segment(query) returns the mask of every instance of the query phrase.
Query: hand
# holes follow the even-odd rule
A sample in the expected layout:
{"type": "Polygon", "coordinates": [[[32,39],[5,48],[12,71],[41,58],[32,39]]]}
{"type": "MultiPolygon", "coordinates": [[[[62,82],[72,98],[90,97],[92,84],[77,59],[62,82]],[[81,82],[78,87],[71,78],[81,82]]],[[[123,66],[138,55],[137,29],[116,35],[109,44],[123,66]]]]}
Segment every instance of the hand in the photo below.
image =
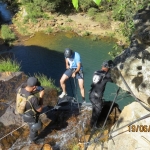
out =
{"type": "Polygon", "coordinates": [[[43,90],[39,92],[39,97],[42,98],[43,98],[44,92],[44,90],[43,90]]]}
{"type": "Polygon", "coordinates": [[[73,79],[76,75],[76,74],[75,71],[72,75],[73,79]]]}

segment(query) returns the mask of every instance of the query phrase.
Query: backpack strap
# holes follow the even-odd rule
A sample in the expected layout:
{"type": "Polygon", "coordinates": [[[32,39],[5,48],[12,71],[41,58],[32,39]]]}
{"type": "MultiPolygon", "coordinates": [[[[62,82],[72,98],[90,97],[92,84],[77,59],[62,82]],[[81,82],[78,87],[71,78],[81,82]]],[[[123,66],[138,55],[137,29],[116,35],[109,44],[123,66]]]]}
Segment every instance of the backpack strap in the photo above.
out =
{"type": "Polygon", "coordinates": [[[33,111],[34,115],[36,115],[36,112],[33,107],[30,101],[31,98],[35,96],[31,95],[27,96],[29,97],[25,96],[26,95],[21,93],[21,87],[18,91],[18,92],[21,96],[25,97],[27,102],[30,104],[31,108],[31,109],[29,109],[23,113],[29,112],[31,110],[33,111]]]}
{"type": "Polygon", "coordinates": [[[27,97],[27,102],[30,104],[31,108],[32,109],[27,109],[29,110],[25,111],[25,113],[31,110],[33,111],[34,115],[36,115],[36,112],[33,107],[30,101],[31,98],[35,96],[31,95],[27,97]]]}

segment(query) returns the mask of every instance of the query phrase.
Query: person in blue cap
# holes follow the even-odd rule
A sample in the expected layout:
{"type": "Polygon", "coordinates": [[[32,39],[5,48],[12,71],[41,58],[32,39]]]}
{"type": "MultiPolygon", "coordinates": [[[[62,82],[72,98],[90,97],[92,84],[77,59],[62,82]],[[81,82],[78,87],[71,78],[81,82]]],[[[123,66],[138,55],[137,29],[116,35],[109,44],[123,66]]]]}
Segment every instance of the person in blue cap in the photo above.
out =
{"type": "Polygon", "coordinates": [[[96,127],[96,124],[99,116],[102,110],[103,106],[103,94],[105,90],[106,84],[108,82],[112,82],[111,75],[109,71],[110,69],[113,65],[113,64],[112,60],[107,61],[103,62],[101,70],[95,71],[93,77],[93,81],[91,85],[91,88],[89,92],[89,98],[92,104],[92,116],[90,122],[91,129],[92,127],[96,127]]]}
{"type": "Polygon", "coordinates": [[[25,105],[24,111],[22,115],[24,122],[27,122],[29,126],[30,130],[29,137],[30,141],[34,143],[39,144],[44,142],[44,139],[39,138],[38,135],[38,130],[42,128],[42,124],[40,120],[39,121],[39,116],[41,112],[43,107],[43,103],[44,89],[41,85],[37,78],[33,77],[29,77],[26,83],[21,84],[21,86],[17,88],[17,98],[19,98],[21,96],[26,98],[27,100],[26,104],[25,105]],[[39,93],[39,98],[34,94],[39,93]]]}
{"type": "Polygon", "coordinates": [[[64,52],[65,59],[66,65],[66,69],[67,69],[62,76],[60,80],[60,84],[62,89],[62,92],[60,96],[59,94],[59,98],[62,98],[67,95],[65,81],[71,77],[76,78],[78,81],[79,86],[81,95],[82,97],[83,103],[87,102],[85,100],[84,80],[83,77],[83,68],[82,66],[80,54],[77,52],[75,52],[69,48],[66,48],[64,52]]]}

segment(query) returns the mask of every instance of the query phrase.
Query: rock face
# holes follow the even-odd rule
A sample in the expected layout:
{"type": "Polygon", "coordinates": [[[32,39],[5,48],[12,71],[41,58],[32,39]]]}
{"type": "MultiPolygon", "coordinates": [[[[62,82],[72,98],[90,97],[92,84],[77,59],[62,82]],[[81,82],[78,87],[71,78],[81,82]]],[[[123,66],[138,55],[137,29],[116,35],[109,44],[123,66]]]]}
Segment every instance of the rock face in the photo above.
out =
{"type": "Polygon", "coordinates": [[[135,102],[133,102],[133,103],[125,107],[122,112],[118,120],[112,128],[112,129],[109,136],[110,138],[108,144],[108,150],[125,150],[125,149],[129,150],[133,150],[137,149],[146,150],[150,149],[150,119],[148,118],[150,117],[149,111],[148,111],[142,107],[139,103],[135,102]],[[126,124],[130,123],[146,115],[149,114],[149,116],[149,117],[148,117],[140,121],[137,121],[133,124],[129,126],[126,124]],[[122,128],[124,126],[127,125],[126,127],[122,128]]]}
{"type": "Polygon", "coordinates": [[[150,67],[149,69],[150,63],[150,35],[148,31],[150,25],[149,21],[150,17],[149,18],[150,11],[149,7],[145,8],[146,9],[141,10],[135,15],[134,20],[136,29],[137,29],[135,33],[132,37],[130,46],[123,51],[120,55],[115,58],[114,62],[116,66],[116,67],[112,72],[114,81],[115,81],[117,85],[121,87],[123,89],[130,92],[127,88],[125,84],[120,76],[120,72],[134,94],[138,98],[144,102],[148,104],[150,104],[150,94],[149,90],[150,86],[150,67]]]}
{"type": "MultiPolygon", "coordinates": [[[[138,13],[134,17],[134,21],[136,29],[135,33],[132,37],[130,46],[123,51],[120,55],[115,58],[114,62],[116,66],[112,71],[113,79],[116,83],[119,86],[123,89],[132,93],[136,98],[140,99],[143,105],[150,109],[150,67],[150,22],[149,24],[150,16],[150,6],[138,11],[138,13]]],[[[108,150],[133,150],[137,149],[146,150],[150,149],[150,133],[149,135],[150,129],[150,116],[139,121],[137,121],[133,124],[129,126],[127,124],[150,113],[140,104],[136,102],[134,102],[124,108],[117,122],[111,129],[109,137],[108,146],[108,150]],[[124,126],[127,125],[125,128],[120,128],[124,126]]]]}
{"type": "Polygon", "coordinates": [[[0,80],[0,94],[1,92],[0,99],[0,105],[1,109],[0,114],[0,122],[1,122],[6,126],[8,126],[12,124],[22,124],[22,121],[21,116],[17,115],[16,116],[14,112],[15,108],[16,92],[17,87],[19,87],[27,78],[27,77],[24,73],[20,72],[15,72],[17,73],[11,73],[8,75],[5,74],[7,73],[1,73],[0,80]]]}

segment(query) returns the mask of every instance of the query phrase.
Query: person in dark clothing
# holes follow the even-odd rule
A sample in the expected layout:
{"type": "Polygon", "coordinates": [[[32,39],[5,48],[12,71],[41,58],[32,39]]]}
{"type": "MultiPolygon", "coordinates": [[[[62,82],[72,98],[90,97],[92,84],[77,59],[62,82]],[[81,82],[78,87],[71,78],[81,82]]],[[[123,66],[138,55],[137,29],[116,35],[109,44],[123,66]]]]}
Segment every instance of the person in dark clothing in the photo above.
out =
{"type": "Polygon", "coordinates": [[[43,103],[44,89],[41,85],[40,87],[40,83],[37,78],[33,77],[29,77],[26,83],[24,83],[18,88],[17,89],[17,94],[19,91],[19,94],[24,95],[26,97],[30,97],[26,103],[25,107],[25,111],[22,116],[24,121],[28,123],[30,131],[29,137],[30,141],[35,143],[38,144],[43,142],[45,140],[43,139],[38,138],[38,130],[41,129],[42,125],[40,120],[39,119],[40,112],[42,111],[43,103]],[[39,93],[39,98],[34,94],[39,93]],[[32,95],[32,98],[31,96],[29,95],[32,95]]]}
{"type": "Polygon", "coordinates": [[[101,70],[95,71],[93,77],[93,83],[91,85],[91,89],[89,93],[89,98],[92,104],[92,116],[90,122],[90,124],[91,128],[96,126],[97,121],[100,114],[102,110],[103,106],[103,94],[105,90],[106,83],[108,82],[112,82],[111,75],[109,71],[109,70],[113,63],[110,59],[109,61],[103,62],[101,70]]]}

